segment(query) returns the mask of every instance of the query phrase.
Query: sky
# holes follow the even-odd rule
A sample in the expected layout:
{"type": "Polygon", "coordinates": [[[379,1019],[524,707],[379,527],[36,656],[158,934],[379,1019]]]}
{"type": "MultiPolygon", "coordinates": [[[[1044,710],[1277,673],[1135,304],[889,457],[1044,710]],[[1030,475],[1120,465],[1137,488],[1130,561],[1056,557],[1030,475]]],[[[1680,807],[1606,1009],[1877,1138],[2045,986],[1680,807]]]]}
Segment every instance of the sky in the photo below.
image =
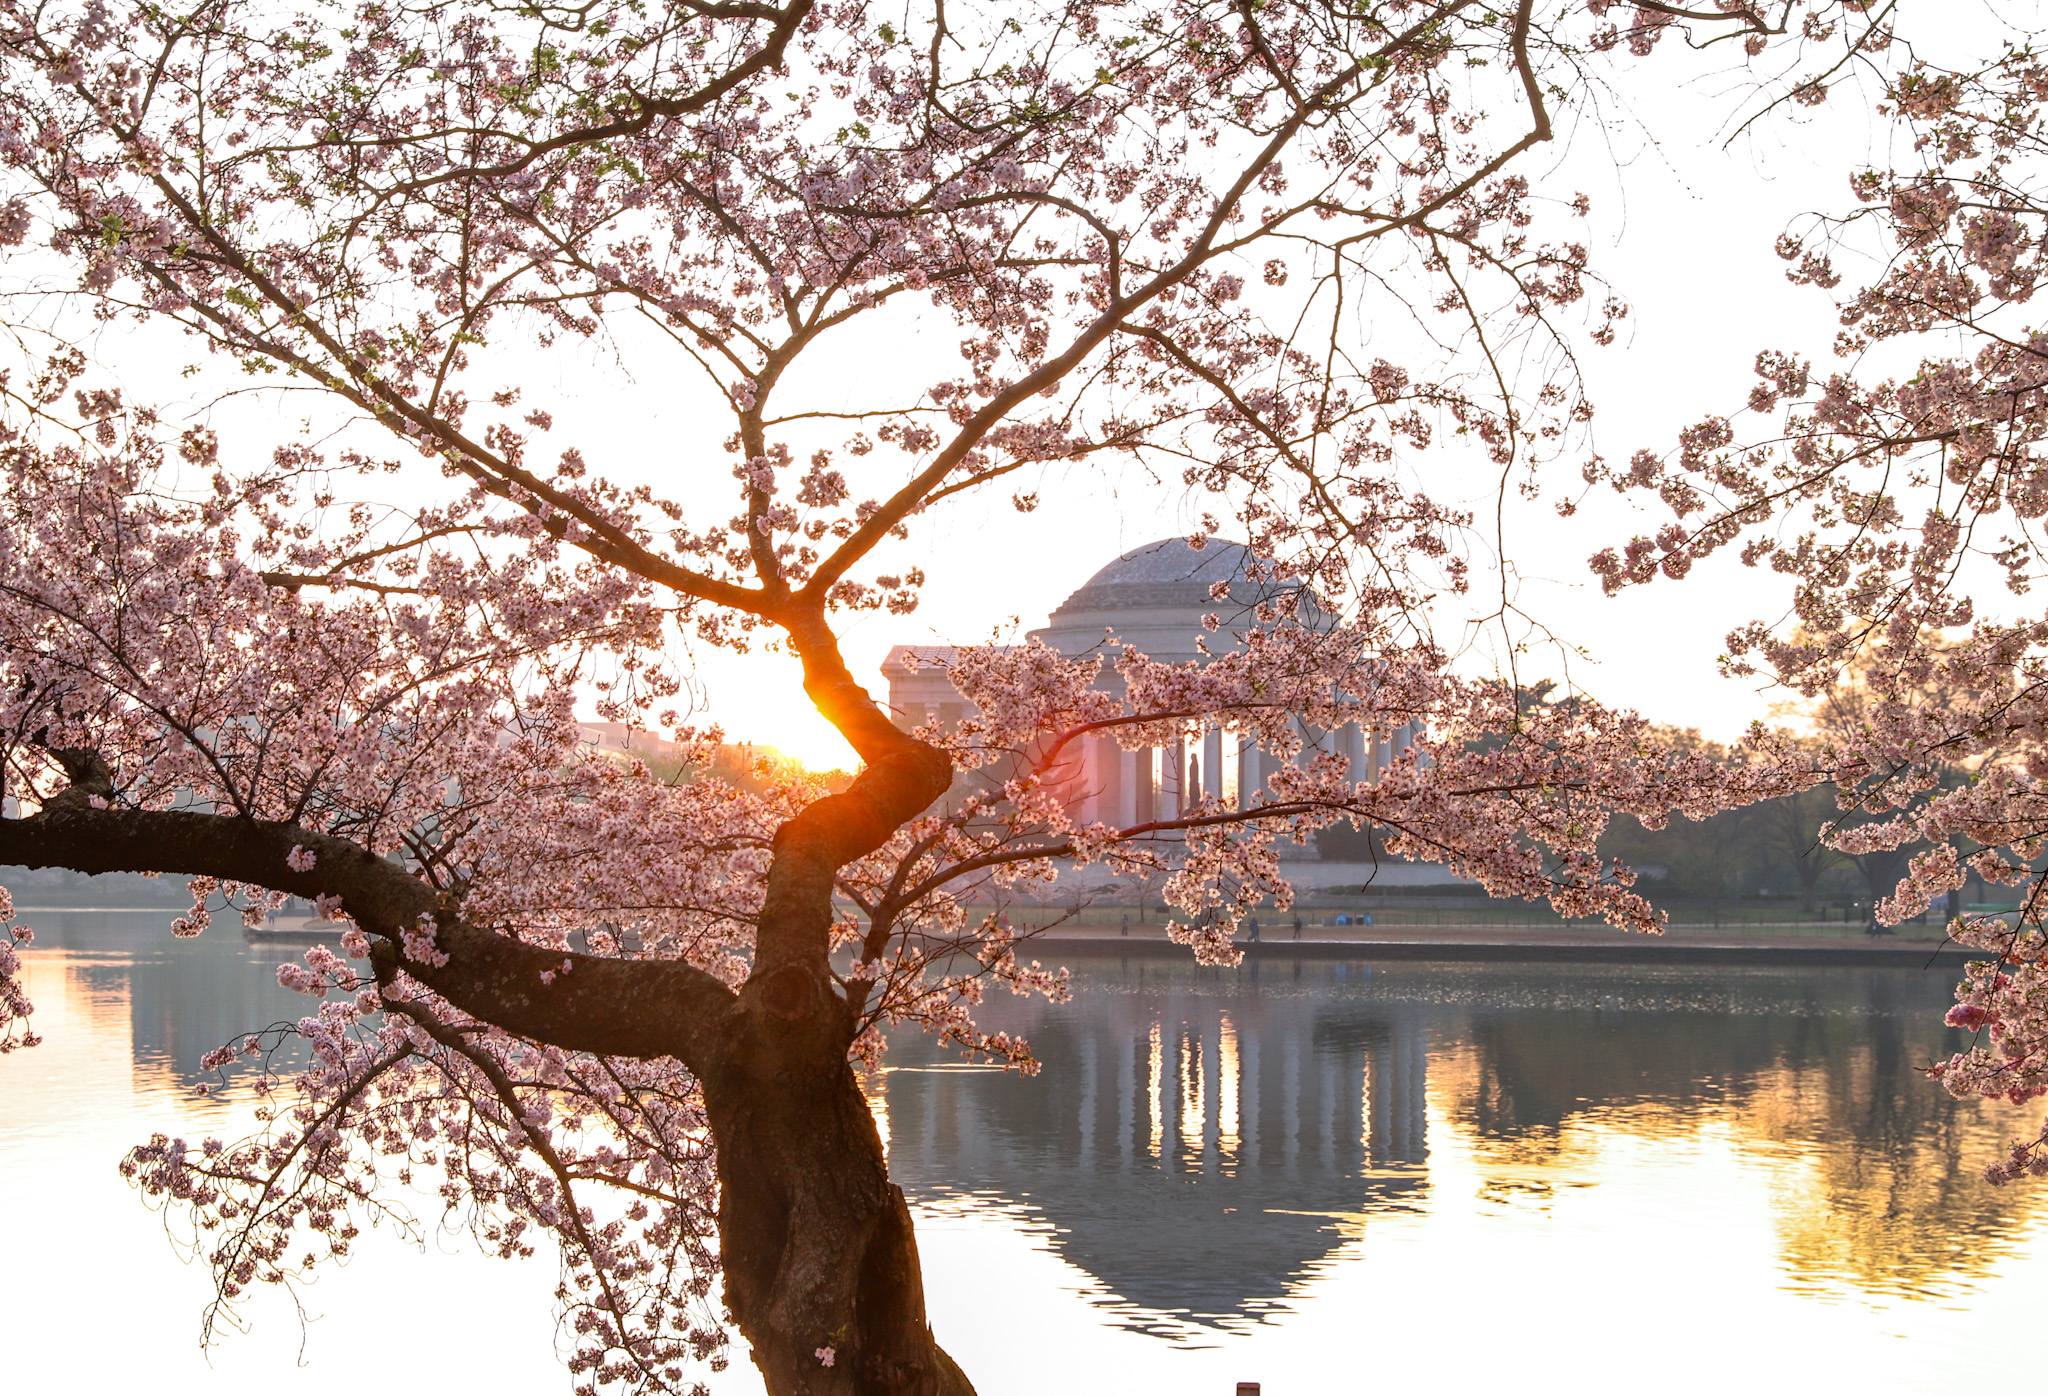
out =
{"type": "MultiPolygon", "coordinates": [[[[1633,307],[1620,342],[1581,364],[1598,411],[1593,446],[1611,460],[1670,443],[1683,424],[1742,404],[1759,348],[1796,348],[1825,366],[1836,317],[1826,293],[1787,285],[1772,242],[1804,212],[1849,208],[1848,171],[1886,158],[1887,133],[1854,95],[1786,112],[1732,136],[1718,63],[1691,63],[1672,43],[1644,71],[1657,77],[1611,95],[1602,126],[1563,130],[1527,169],[1543,185],[1590,194],[1594,211],[1583,227],[1596,271],[1633,307]]],[[[1513,563],[1510,598],[1557,639],[1470,626],[1501,594],[1485,555],[1472,596],[1440,605],[1435,622],[1467,671],[1497,671],[1512,648],[1519,677],[1563,679],[1610,703],[1726,740],[1769,713],[1780,694],[1715,672],[1724,634],[1751,618],[1782,619],[1788,598],[1784,578],[1742,570],[1731,556],[1709,560],[1682,585],[1659,584],[1607,599],[1586,569],[1586,557],[1661,522],[1627,502],[1596,494],[1568,521],[1549,507],[1576,469],[1561,460],[1541,504],[1509,508],[1504,541],[1513,563]]],[[[1019,639],[1099,568],[1126,550],[1193,529],[1210,500],[1123,466],[1053,464],[1035,485],[1046,502],[1031,516],[1013,510],[1008,489],[962,499],[916,522],[910,552],[929,577],[918,612],[908,617],[871,613],[843,618],[842,646],[856,674],[884,696],[878,666],[891,645],[1019,639]]],[[[708,488],[730,498],[720,418],[669,378],[666,363],[587,345],[562,345],[519,361],[527,402],[556,410],[555,443],[580,445],[596,468],[693,501],[708,488]]],[[[817,767],[850,764],[852,752],[804,700],[794,661],[772,652],[739,656],[698,645],[675,654],[701,700],[695,718],[721,723],[730,738],[775,746],[817,767]]],[[[226,451],[266,456],[278,438],[300,435],[321,409],[302,392],[215,397],[224,381],[211,369],[187,385],[173,371],[199,353],[162,332],[113,324],[96,331],[93,354],[131,386],[131,400],[181,401],[220,427],[226,451]]],[[[818,406],[914,396],[924,380],[918,365],[950,359],[954,336],[901,321],[808,370],[818,406]]],[[[1412,461],[1413,482],[1491,518],[1496,473],[1438,449],[1412,461]]],[[[1964,0],[1942,7],[1947,32],[1977,43],[1991,4],[1964,0]]]]}
{"type": "MultiPolygon", "coordinates": [[[[1710,76],[1684,89],[1655,92],[1653,108],[1613,109],[1614,130],[1553,148],[1559,178],[1593,196],[1589,228],[1594,265],[1633,306],[1621,340],[1583,363],[1596,405],[1595,448],[1611,459],[1670,443],[1680,427],[1712,411],[1733,411],[1747,394],[1758,349],[1797,346],[1823,362],[1837,322],[1827,295],[1788,284],[1772,243],[1806,210],[1850,206],[1847,177],[1886,135],[1850,100],[1799,113],[1728,143],[1710,76]]],[[[1506,544],[1515,564],[1514,600],[1566,643],[1534,646],[1516,662],[1523,677],[1569,680],[1611,703],[1727,740],[1782,699],[1755,680],[1722,679],[1714,666],[1727,631],[1754,617],[1779,618],[1787,607],[1785,579],[1744,569],[1731,556],[1708,561],[1681,585],[1660,584],[1606,598],[1585,566],[1590,554],[1662,522],[1628,502],[1593,494],[1570,522],[1551,511],[1552,492],[1539,505],[1510,511],[1506,544]]],[[[920,521],[915,542],[931,581],[914,616],[865,615],[847,620],[843,645],[858,675],[873,676],[891,644],[1020,639],[1096,570],[1126,550],[1193,529],[1208,501],[1130,471],[1108,480],[1091,468],[1050,471],[1045,506],[1029,517],[1014,512],[1006,491],[950,508],[939,521],[920,521]]],[[[845,743],[803,703],[793,664],[777,657],[698,656],[712,711],[737,736],[775,744],[815,765],[850,760],[845,743]]],[[[1490,517],[1496,474],[1435,451],[1417,461],[1419,482],[1490,517]]],[[[1480,578],[1467,605],[1439,612],[1442,636],[1464,635],[1464,668],[1493,671],[1509,641],[1461,626],[1498,597],[1497,574],[1480,578]]],[[[1572,485],[1575,465],[1567,460],[1551,476],[1572,485]]]]}

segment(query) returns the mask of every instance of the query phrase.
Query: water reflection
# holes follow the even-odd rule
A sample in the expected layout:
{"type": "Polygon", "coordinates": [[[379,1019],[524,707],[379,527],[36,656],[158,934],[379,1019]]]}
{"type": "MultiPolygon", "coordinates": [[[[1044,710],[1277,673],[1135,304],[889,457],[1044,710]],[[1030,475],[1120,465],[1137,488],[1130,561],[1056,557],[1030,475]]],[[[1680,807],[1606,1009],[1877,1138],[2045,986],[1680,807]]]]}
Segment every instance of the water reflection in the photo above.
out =
{"type": "MultiPolygon", "coordinates": [[[[1029,1034],[1046,1070],[1032,1080],[971,1067],[907,1035],[871,1087],[898,1176],[919,1208],[936,1320],[990,1393],[1072,1389],[1184,1395],[1264,1374],[1272,1391],[1354,1389],[1320,1379],[1374,1339],[1376,1385],[1438,1382],[1443,1355],[1466,1352],[1468,1313],[1480,1311],[1526,1361],[1521,1390],[1582,1390],[1587,1298],[1599,1296],[1604,1348],[1635,1342],[1648,1363],[1697,1338],[1702,1317],[1771,1345],[1769,1359],[1719,1347],[1673,1389],[1724,1390],[1730,1382],[1865,1371],[1879,1389],[1922,1389],[2011,1330],[2048,1277],[2039,1188],[1987,1189],[1974,1170],[2019,1123],[2012,1114],[1950,1102],[1915,1072],[1955,1044],[1939,1023],[1951,972],[1288,962],[1206,972],[1175,956],[1078,963],[1076,1002],[1057,1008],[1001,996],[989,1022],[1029,1034]],[[984,1312],[994,1263],[1006,1314],[1055,1340],[1026,1368],[984,1312]],[[1900,1332],[1914,1334],[1911,1355],[1882,1346],[1900,1332]]],[[[171,942],[162,911],[128,916],[39,913],[30,973],[49,1043],[0,1061],[0,1187],[68,1202],[31,1220],[52,1233],[34,1253],[53,1256],[81,1225],[122,1275],[151,1276],[132,1304],[166,1313],[144,1348],[192,1366],[169,1390],[220,1390],[189,1345],[203,1278],[178,1269],[111,1163],[151,1129],[241,1132],[243,1105],[190,1098],[201,1054],[224,1040],[311,1008],[273,980],[290,947],[246,945],[225,925],[194,942],[171,942]]],[[[551,1270],[519,1275],[488,1267],[460,1281],[535,1307],[535,1352],[507,1368],[506,1391],[563,1390],[545,1353],[551,1270]]],[[[49,1371],[85,1342],[57,1296],[22,1325],[47,1338],[49,1371]]],[[[442,1286],[365,1263],[336,1284],[442,1286]]],[[[52,1297],[104,1283],[104,1262],[84,1259],[52,1297]]],[[[285,1323],[279,1371],[296,1383],[296,1342],[285,1323]]],[[[344,1357],[324,1390],[351,1390],[359,1379],[344,1357]]],[[[743,1364],[714,1389],[746,1392],[743,1364]]],[[[1445,1390],[1492,1389],[1479,1372],[1445,1390]]]]}
{"type": "MultiPolygon", "coordinates": [[[[136,1093],[179,1098],[182,1106],[206,1110],[206,1103],[189,1100],[192,1086],[215,1075],[200,1071],[200,1060],[207,1051],[277,1022],[295,1022],[313,1009],[313,1001],[280,988],[275,977],[278,964],[302,952],[303,946],[246,943],[229,917],[197,940],[173,941],[167,928],[180,910],[24,912],[20,920],[35,927],[38,936],[26,959],[39,1015],[59,1009],[86,1024],[102,1057],[125,1037],[136,1093]]],[[[288,1069],[300,1048],[288,1038],[274,1062],[288,1069]]]]}
{"type": "MultiPolygon", "coordinates": [[[[147,913],[23,912],[39,936],[23,963],[43,1045],[0,1058],[0,1196],[12,1201],[2,1251],[35,1280],[10,1297],[7,1357],[10,1392],[149,1391],[171,1396],[289,1388],[296,1396],[352,1396],[363,1389],[362,1323],[396,1292],[431,1291],[437,1324],[384,1334],[379,1341],[420,1387],[480,1386],[521,1396],[563,1392],[570,1386],[555,1351],[549,1296],[557,1277],[546,1256],[509,1264],[469,1253],[445,1236],[424,1256],[383,1229],[366,1232],[347,1267],[327,1270],[300,1292],[306,1308],[263,1286],[241,1313],[251,1326],[207,1353],[198,1344],[199,1315],[211,1292],[204,1267],[189,1265],[114,1167],[124,1151],[153,1132],[238,1137],[254,1127],[248,1097],[194,1097],[203,1052],[252,1028],[303,1016],[312,1001],[277,987],[274,968],[292,949],[244,945],[232,926],[220,926],[194,942],[170,939],[176,908],[147,913]],[[450,1343],[448,1332],[490,1332],[489,1343],[450,1343]],[[119,1315],[120,1339],[107,1341],[108,1313],[119,1315]]],[[[432,1217],[430,1195],[417,1209],[432,1217]]]]}
{"type": "Polygon", "coordinates": [[[947,1070],[923,1042],[900,1044],[885,1079],[892,1171],[920,1201],[964,1190],[1029,1206],[1048,1224],[1060,1253],[1102,1281],[1140,1327],[1171,1314],[1208,1322],[1257,1314],[1279,1303],[1331,1248],[1330,1218],[1359,1210],[1418,1205],[1425,1189],[1428,1014],[1399,1003],[1348,1015],[1316,1012],[1303,999],[1261,995],[1231,981],[1204,981],[1141,964],[1113,977],[1090,977],[1079,1011],[1023,1016],[1045,1072],[1038,1078],[947,1070]]]}
{"type": "Polygon", "coordinates": [[[1953,982],[1948,971],[1297,963],[1218,971],[1138,957],[1079,966],[1073,1005],[991,1004],[990,1022],[1028,1035],[1045,1071],[1035,1079],[963,1068],[921,1039],[901,1038],[872,1094],[886,1118],[893,1172],[918,1202],[1017,1209],[1035,1220],[1055,1251],[1101,1284],[1095,1300],[1122,1324],[1178,1337],[1264,1319],[1287,1308],[1341,1245],[1380,1218],[1430,1207],[1429,1127],[1455,1131],[1487,1174],[1478,1201],[1493,1208],[1546,1208],[1558,1188],[1595,1186],[1613,1171],[1616,1138],[1659,1145],[1724,1132],[1771,1178],[1772,1221],[1788,1286],[1928,1297],[1952,1292],[2009,1250],[2033,1195],[1990,1190],[1974,1172],[2015,1125],[2012,1115],[1950,1101],[1916,1070],[1957,1044],[1938,1020],[1953,982]]]}

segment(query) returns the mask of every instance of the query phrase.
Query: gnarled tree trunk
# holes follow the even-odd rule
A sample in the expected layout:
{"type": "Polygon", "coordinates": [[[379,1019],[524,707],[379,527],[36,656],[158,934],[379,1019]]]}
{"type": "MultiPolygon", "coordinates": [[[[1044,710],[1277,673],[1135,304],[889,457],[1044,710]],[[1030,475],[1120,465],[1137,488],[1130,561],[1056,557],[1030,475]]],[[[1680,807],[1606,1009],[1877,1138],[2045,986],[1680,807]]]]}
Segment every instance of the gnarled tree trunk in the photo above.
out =
{"type": "Polygon", "coordinates": [[[706,1095],[721,1184],[719,1225],[729,1307],[773,1396],[972,1396],[972,1385],[935,1342],[926,1320],[916,1241],[902,1192],[890,1183],[880,1138],[847,1056],[863,1010],[831,974],[832,894],[837,870],[874,850],[948,788],[950,759],[896,730],[847,672],[820,614],[788,624],[806,661],[806,689],[867,760],[850,788],[811,804],[777,831],[749,977],[738,992],[686,962],[611,959],[544,948],[467,921],[458,899],[358,845],[293,825],[210,813],[117,808],[106,764],[90,752],[59,752],[72,784],[32,817],[0,820],[0,862],[86,871],[154,871],[229,878],[306,897],[338,896],[349,916],[374,937],[372,968],[387,987],[402,970],[482,1021],[567,1050],[631,1057],[675,1057],[696,1075],[706,1095]],[[441,956],[418,960],[405,948],[407,930],[430,924],[441,956]]]}
{"type": "Polygon", "coordinates": [[[830,973],[832,895],[837,869],[872,851],[947,790],[953,770],[946,755],[897,731],[848,673],[821,613],[782,619],[804,661],[806,689],[821,712],[844,733],[867,763],[847,791],[816,801],[778,831],[758,927],[754,965],[699,1070],[718,1154],[721,1237],[728,1303],[773,1396],[972,1396],[971,1383],[934,1340],[925,1317],[921,1272],[910,1215],[900,1190],[890,1183],[879,1135],[847,1058],[861,1014],[830,973]]]}
{"type": "Polygon", "coordinates": [[[911,1219],[900,1188],[889,1181],[880,1135],[847,1058],[847,1005],[821,986],[822,1001],[791,1017],[742,1005],[729,1040],[738,1050],[702,1079],[716,1143],[721,1191],[719,1223],[727,1303],[771,1392],[778,1396],[973,1396],[971,1383],[935,1341],[926,1319],[920,1265],[911,1219]]]}

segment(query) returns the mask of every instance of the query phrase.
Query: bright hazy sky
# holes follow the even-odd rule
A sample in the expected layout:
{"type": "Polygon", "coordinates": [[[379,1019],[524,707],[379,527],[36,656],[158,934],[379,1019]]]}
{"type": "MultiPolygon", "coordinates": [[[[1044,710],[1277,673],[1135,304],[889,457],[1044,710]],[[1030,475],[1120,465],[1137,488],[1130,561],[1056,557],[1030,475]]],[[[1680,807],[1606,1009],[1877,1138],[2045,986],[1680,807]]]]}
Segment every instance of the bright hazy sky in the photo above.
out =
{"type": "MultiPolygon", "coordinates": [[[[1800,347],[1822,365],[1837,322],[1827,294],[1788,285],[1771,245],[1790,220],[1808,209],[1848,207],[1847,173],[1874,155],[1869,142],[1888,138],[1845,99],[1722,149],[1705,93],[1664,94],[1644,120],[1667,135],[1660,147],[1625,125],[1613,138],[1619,173],[1595,131],[1576,151],[1557,151],[1566,190],[1581,188],[1593,196],[1592,263],[1634,307],[1621,341],[1583,362],[1597,407],[1596,446],[1612,460],[1643,446],[1668,447],[1679,427],[1708,412],[1737,409],[1752,383],[1753,356],[1763,347],[1800,347]]],[[[1772,698],[1755,683],[1721,679],[1714,668],[1724,635],[1740,621],[1784,613],[1785,579],[1744,569],[1730,555],[1699,567],[1687,580],[1605,598],[1584,566],[1590,553],[1661,522],[1608,495],[1594,495],[1569,522],[1550,511],[1552,495],[1509,516],[1508,545],[1522,579],[1515,599],[1585,654],[1538,649],[1519,661],[1524,678],[1566,676],[1606,701],[1725,738],[1767,714],[1772,698]]],[[[908,618],[869,614],[847,623],[844,644],[858,672],[870,677],[892,643],[973,641],[1034,628],[1097,568],[1127,549],[1192,528],[1206,500],[1129,474],[1106,482],[1094,467],[1050,472],[1039,512],[1021,517],[1009,506],[1007,489],[915,525],[914,540],[930,578],[920,610],[908,618]]],[[[788,660],[702,655],[700,667],[715,712],[735,735],[774,744],[814,764],[851,758],[837,734],[806,708],[788,660]],[[788,677],[761,681],[779,664],[788,677]]],[[[1494,471],[1463,466],[1449,451],[1432,451],[1410,462],[1430,494],[1470,504],[1490,517],[1494,471]]],[[[1443,636],[1498,595],[1498,574],[1480,574],[1468,605],[1443,610],[1443,636]]],[[[1500,647],[1497,630],[1465,657],[1467,668],[1491,670],[1500,647]]],[[[1575,482],[1576,465],[1566,460],[1552,474],[1553,491],[1575,482]]]]}
{"type": "MultiPolygon", "coordinates": [[[[1787,285],[1771,243],[1801,212],[1849,208],[1848,172],[1885,159],[1886,132],[1853,94],[1774,118],[1731,142],[1712,75],[1681,85],[1688,63],[1673,40],[1619,97],[1638,104],[1609,106],[1609,130],[1564,131],[1548,152],[1556,174],[1525,165],[1540,186],[1592,195],[1593,216],[1582,226],[1597,272],[1633,305],[1620,342],[1582,362],[1597,409],[1595,447],[1612,460],[1645,445],[1665,449],[1686,422],[1741,406],[1760,347],[1798,349],[1826,368],[1836,319],[1827,293],[1787,285]]],[[[1513,599],[1583,653],[1537,647],[1517,661],[1522,678],[1566,677],[1603,700],[1726,738],[1768,712],[1772,698],[1755,683],[1720,679],[1714,663],[1728,629],[1753,617],[1783,617],[1785,579],[1744,570],[1728,555],[1696,569],[1688,580],[1604,598],[1584,566],[1587,556],[1662,521],[1602,494],[1567,522],[1549,509],[1559,491],[1576,483],[1576,461],[1559,461],[1544,502],[1509,515],[1507,545],[1519,578],[1513,599]]],[[[1096,569],[1126,549],[1191,529],[1207,500],[1107,461],[1049,468],[1036,486],[1046,503],[1029,517],[1012,510],[1006,485],[914,522],[911,547],[884,563],[922,565],[929,579],[916,615],[847,617],[842,638],[856,673],[883,697],[878,665],[890,645],[1020,638],[1096,569]]],[[[720,413],[666,376],[672,363],[569,344],[515,362],[527,405],[551,407],[559,422],[545,446],[579,445],[595,469],[685,500],[735,507],[720,413]]],[[[90,346],[139,400],[181,401],[220,428],[225,453],[262,456],[324,407],[304,392],[209,401],[211,392],[249,386],[210,367],[192,384],[172,376],[177,365],[205,355],[162,331],[102,327],[90,346]]],[[[804,700],[794,663],[779,655],[734,656],[701,648],[677,661],[692,669],[711,716],[734,738],[776,746],[816,766],[844,763],[852,754],[804,700]]],[[[810,372],[824,408],[914,397],[927,377],[918,366],[951,360],[955,336],[928,332],[865,336],[810,372]]],[[[1435,497],[1491,515],[1495,473],[1439,448],[1407,462],[1408,475],[1435,497]]],[[[1474,596],[1439,613],[1439,637],[1450,641],[1498,595],[1499,581],[1475,560],[1474,596]]],[[[1461,662],[1469,670],[1494,670],[1505,644],[1497,631],[1470,641],[1461,662]]],[[[1942,6],[1945,35],[1964,34],[1991,10],[1984,0],[1942,6]]],[[[0,280],[20,287],[30,271],[22,258],[0,280]]],[[[2036,5],[1998,6],[2001,11],[2038,14],[2036,5]]]]}

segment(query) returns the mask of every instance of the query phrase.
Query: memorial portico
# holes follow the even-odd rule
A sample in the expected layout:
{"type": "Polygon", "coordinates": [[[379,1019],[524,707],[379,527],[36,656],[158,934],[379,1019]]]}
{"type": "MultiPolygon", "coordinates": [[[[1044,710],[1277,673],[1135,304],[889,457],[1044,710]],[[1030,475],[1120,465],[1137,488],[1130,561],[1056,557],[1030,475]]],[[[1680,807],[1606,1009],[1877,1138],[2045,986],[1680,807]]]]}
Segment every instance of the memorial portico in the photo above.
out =
{"type": "MultiPolygon", "coordinates": [[[[1112,659],[1127,643],[1157,661],[1206,663],[1195,642],[1205,637],[1213,654],[1228,653],[1243,643],[1233,635],[1256,623],[1252,608],[1284,590],[1287,584],[1255,579],[1252,554],[1243,545],[1214,539],[1199,551],[1177,536],[1132,549],[1098,571],[1060,605],[1031,637],[1069,657],[1102,652],[1112,659]],[[1223,628],[1204,635],[1203,618],[1220,612],[1223,628]],[[1215,599],[1210,590],[1218,582],[1229,584],[1229,599],[1215,599]]],[[[1110,737],[1087,738],[1067,784],[1080,819],[1122,826],[1175,817],[1201,794],[1245,807],[1256,801],[1272,775],[1288,760],[1308,760],[1321,750],[1343,757],[1353,781],[1370,781],[1413,744],[1417,731],[1411,723],[1376,741],[1354,724],[1329,732],[1301,724],[1301,755],[1290,759],[1213,725],[1166,746],[1128,752],[1110,737]]],[[[952,651],[937,647],[897,646],[884,662],[892,709],[907,728],[936,716],[947,727],[971,710],[948,680],[943,662],[952,651]]],[[[1107,662],[1096,683],[1103,691],[1122,692],[1123,680],[1107,662]]]]}

